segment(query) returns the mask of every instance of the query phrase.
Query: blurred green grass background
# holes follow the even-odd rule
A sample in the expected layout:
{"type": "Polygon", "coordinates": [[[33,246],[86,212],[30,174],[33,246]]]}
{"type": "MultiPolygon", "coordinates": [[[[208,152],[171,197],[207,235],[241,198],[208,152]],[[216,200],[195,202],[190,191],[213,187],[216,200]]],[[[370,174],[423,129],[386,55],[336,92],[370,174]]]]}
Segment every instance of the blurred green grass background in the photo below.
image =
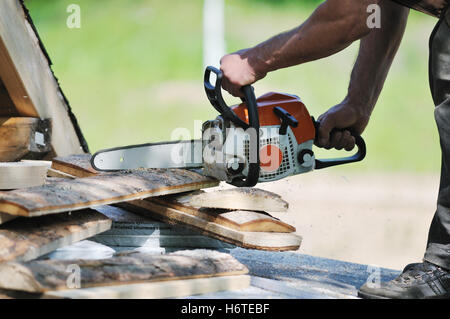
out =
{"type": "MultiPolygon", "coordinates": [[[[217,115],[206,99],[202,85],[203,68],[202,51],[202,0],[128,0],[26,0],[26,4],[52,60],[54,70],[78,120],[92,152],[104,148],[139,143],[169,140],[173,129],[184,126],[193,132],[195,120],[205,121],[217,115]],[[65,24],[69,15],[66,11],[69,4],[78,4],[81,8],[81,29],[69,29],[65,24]]],[[[368,145],[368,158],[361,163],[333,170],[347,169],[367,171],[439,172],[440,156],[437,130],[434,123],[433,106],[428,86],[428,38],[437,20],[412,11],[405,38],[394,63],[377,106],[364,136],[368,145]]],[[[356,58],[358,43],[332,57],[272,73],[254,86],[259,96],[268,91],[278,91],[299,95],[307,106],[311,114],[317,117],[330,107],[340,102],[345,95],[352,66],[356,58]]],[[[318,1],[226,0],[226,39],[228,52],[251,46],[272,36],[302,23],[314,9],[318,1]]],[[[321,157],[336,155],[332,152],[319,151],[321,157]]]]}

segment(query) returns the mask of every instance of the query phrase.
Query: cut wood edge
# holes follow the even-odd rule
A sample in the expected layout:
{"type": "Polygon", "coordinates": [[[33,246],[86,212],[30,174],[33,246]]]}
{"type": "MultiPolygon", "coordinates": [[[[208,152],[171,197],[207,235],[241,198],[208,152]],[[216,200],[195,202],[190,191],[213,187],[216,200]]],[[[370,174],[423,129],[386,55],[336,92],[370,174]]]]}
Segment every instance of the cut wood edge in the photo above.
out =
{"type": "Polygon", "coordinates": [[[45,161],[22,161],[20,162],[0,162],[0,189],[3,190],[19,189],[24,188],[39,186],[43,185],[45,183],[45,179],[49,166],[49,162],[45,161]]]}
{"type": "Polygon", "coordinates": [[[274,251],[283,251],[298,250],[302,241],[302,237],[294,233],[253,232],[245,232],[239,231],[211,222],[205,220],[197,216],[191,215],[182,211],[158,204],[149,200],[143,200],[139,201],[134,201],[127,203],[129,208],[134,206],[137,213],[142,213],[170,224],[187,226],[199,230],[201,234],[215,238],[241,247],[254,249],[274,251]]]}
{"type": "Polygon", "coordinates": [[[205,208],[206,210],[199,209],[177,202],[176,198],[172,199],[156,198],[151,200],[158,203],[158,204],[167,206],[187,213],[191,215],[197,216],[205,220],[223,225],[223,226],[240,231],[266,232],[269,227],[272,232],[288,233],[296,231],[295,227],[292,226],[274,218],[267,213],[248,211],[233,211],[216,214],[210,214],[207,210],[211,208],[205,208]],[[257,221],[240,224],[228,218],[224,217],[228,214],[238,214],[241,213],[251,213],[262,218],[257,221]]]}
{"type": "Polygon", "coordinates": [[[282,199],[280,195],[271,192],[256,188],[244,187],[236,188],[208,192],[192,195],[189,200],[189,205],[196,207],[201,207],[216,208],[234,210],[265,211],[270,212],[286,212],[290,205],[282,199]]]}
{"type": "Polygon", "coordinates": [[[34,276],[28,268],[18,263],[12,262],[6,262],[4,263],[0,263],[0,288],[7,290],[18,290],[17,287],[21,287],[21,291],[33,293],[44,290],[44,288],[35,280],[34,276]]]}
{"type": "Polygon", "coordinates": [[[47,173],[47,176],[52,177],[64,178],[69,179],[74,179],[77,177],[64,172],[51,168],[50,167],[47,173]]]}
{"type": "MultiPolygon", "coordinates": [[[[70,175],[81,178],[95,176],[99,174],[99,173],[91,167],[82,167],[81,165],[77,165],[69,161],[64,161],[71,158],[71,156],[67,156],[69,157],[55,158],[52,161],[52,166],[51,168],[70,175]]],[[[90,154],[82,154],[78,157],[84,156],[88,157],[90,154]]],[[[85,165],[90,165],[89,160],[85,165]]]]}
{"type": "Polygon", "coordinates": [[[44,297],[53,298],[78,299],[155,299],[183,297],[201,294],[230,290],[236,290],[245,289],[250,286],[250,275],[236,275],[232,276],[225,276],[165,281],[114,286],[88,288],[45,292],[44,297]]]}
{"type": "Polygon", "coordinates": [[[244,231],[253,232],[266,232],[287,233],[291,233],[296,231],[295,227],[275,218],[268,214],[267,215],[262,213],[249,211],[231,211],[223,214],[225,218],[230,215],[239,214],[246,214],[250,213],[259,215],[261,218],[256,221],[251,221],[240,224],[240,230],[244,231]]]}

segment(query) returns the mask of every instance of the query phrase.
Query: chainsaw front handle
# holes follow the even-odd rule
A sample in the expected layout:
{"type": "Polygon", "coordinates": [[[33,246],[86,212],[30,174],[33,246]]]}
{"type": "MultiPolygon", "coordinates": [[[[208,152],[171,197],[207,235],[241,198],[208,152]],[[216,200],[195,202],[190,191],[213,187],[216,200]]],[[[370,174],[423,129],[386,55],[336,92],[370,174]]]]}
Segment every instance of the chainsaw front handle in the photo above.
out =
{"type": "MultiPolygon", "coordinates": [[[[334,166],[352,163],[361,161],[365,158],[366,154],[366,145],[364,140],[362,137],[351,130],[347,129],[338,129],[334,128],[331,133],[338,131],[342,131],[349,130],[351,134],[355,139],[355,143],[358,149],[354,155],[348,157],[331,159],[315,159],[315,169],[321,169],[329,167],[334,166]]],[[[313,121],[317,133],[320,122],[315,121],[313,117],[313,121]]]]}
{"type": "MultiPolygon", "coordinates": [[[[212,105],[222,116],[222,117],[231,121],[237,126],[246,129],[251,126],[239,118],[225,102],[222,95],[222,85],[223,73],[219,70],[212,66],[208,66],[205,71],[204,78],[204,85],[206,94],[209,100],[212,105]],[[214,86],[210,81],[212,72],[216,75],[216,81],[214,86]]],[[[251,100],[251,96],[249,96],[247,100],[251,100]]]]}
{"type": "Polygon", "coordinates": [[[224,119],[227,119],[234,123],[236,127],[241,127],[244,129],[252,128],[255,130],[255,134],[250,134],[250,152],[256,154],[256,163],[249,162],[249,168],[247,177],[244,179],[239,179],[233,180],[231,184],[238,187],[253,187],[258,183],[260,172],[260,156],[259,152],[260,142],[260,126],[258,109],[253,87],[249,85],[241,87],[241,89],[244,95],[243,101],[246,105],[248,112],[249,124],[239,118],[231,108],[225,102],[222,95],[222,83],[223,75],[222,71],[212,66],[208,66],[205,71],[204,78],[204,85],[206,94],[213,107],[219,112],[224,119]],[[212,85],[210,79],[212,71],[216,76],[216,81],[215,85],[212,85]],[[251,148],[256,145],[255,149],[251,148]]]}

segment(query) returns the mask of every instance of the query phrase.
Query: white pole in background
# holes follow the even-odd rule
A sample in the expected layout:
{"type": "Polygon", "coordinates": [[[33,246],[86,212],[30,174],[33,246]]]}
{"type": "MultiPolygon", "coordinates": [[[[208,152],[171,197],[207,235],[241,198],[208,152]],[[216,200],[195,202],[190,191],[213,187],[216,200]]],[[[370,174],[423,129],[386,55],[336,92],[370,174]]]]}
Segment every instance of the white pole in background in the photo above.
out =
{"type": "Polygon", "coordinates": [[[205,67],[209,65],[220,67],[220,58],[224,55],[226,50],[225,45],[225,33],[224,0],[204,0],[203,17],[203,62],[205,67]]]}

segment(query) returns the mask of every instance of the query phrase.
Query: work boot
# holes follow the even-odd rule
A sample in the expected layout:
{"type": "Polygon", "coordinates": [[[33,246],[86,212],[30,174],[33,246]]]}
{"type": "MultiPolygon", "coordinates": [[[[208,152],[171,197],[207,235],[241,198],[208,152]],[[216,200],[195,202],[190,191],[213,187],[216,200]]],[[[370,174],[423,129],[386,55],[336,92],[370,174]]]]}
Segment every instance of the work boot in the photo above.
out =
{"type": "Polygon", "coordinates": [[[424,261],[423,263],[416,263],[407,265],[399,276],[393,280],[376,285],[372,283],[367,283],[361,287],[357,295],[362,298],[373,299],[383,299],[387,298],[400,299],[443,299],[450,298],[450,271],[428,262],[424,261]]]}

